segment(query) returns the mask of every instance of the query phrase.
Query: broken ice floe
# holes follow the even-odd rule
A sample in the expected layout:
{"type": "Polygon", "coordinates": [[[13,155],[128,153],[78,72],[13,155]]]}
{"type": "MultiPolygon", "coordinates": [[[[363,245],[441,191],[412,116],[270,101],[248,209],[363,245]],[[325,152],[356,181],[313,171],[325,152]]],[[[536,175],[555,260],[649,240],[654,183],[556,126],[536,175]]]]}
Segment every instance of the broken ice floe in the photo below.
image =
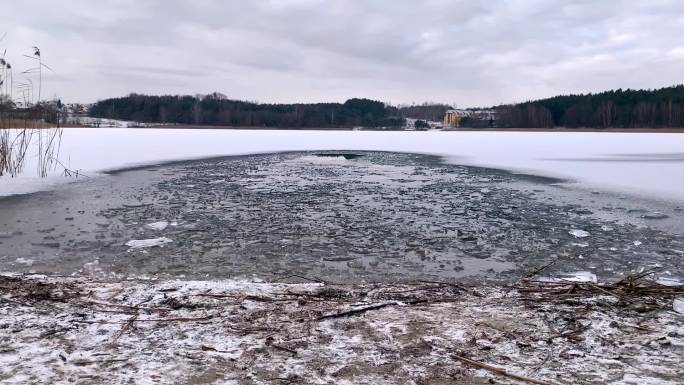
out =
{"type": "Polygon", "coordinates": [[[573,229],[569,231],[569,234],[577,238],[584,238],[590,236],[590,233],[584,230],[574,229],[573,229]]]}
{"type": "Polygon", "coordinates": [[[673,310],[678,313],[683,314],[684,314],[684,297],[677,297],[679,298],[675,298],[673,302],[673,310]]]}
{"type": "Polygon", "coordinates": [[[684,283],[680,279],[668,277],[660,277],[656,280],[656,284],[657,283],[664,286],[677,286],[684,285],[684,283]]]}
{"type": "Polygon", "coordinates": [[[147,228],[151,230],[159,231],[163,231],[165,229],[169,226],[169,222],[167,221],[157,221],[159,222],[150,223],[144,226],[147,228]]]}
{"type": "Polygon", "coordinates": [[[132,249],[146,248],[153,247],[162,247],[166,244],[172,242],[172,240],[168,238],[164,237],[149,239],[139,240],[131,240],[126,243],[126,246],[128,246],[132,249]]]}
{"type": "Polygon", "coordinates": [[[15,260],[16,263],[21,264],[28,266],[32,266],[34,262],[34,260],[21,257],[20,257],[15,260]]]}
{"type": "Polygon", "coordinates": [[[578,271],[580,272],[561,273],[554,277],[544,277],[540,279],[540,281],[547,282],[565,282],[588,283],[597,283],[598,281],[597,277],[594,273],[583,271],[578,271]]]}
{"type": "Polygon", "coordinates": [[[660,219],[665,219],[670,217],[666,214],[659,212],[651,212],[653,213],[649,213],[642,215],[642,218],[647,219],[655,220],[660,219]]]}

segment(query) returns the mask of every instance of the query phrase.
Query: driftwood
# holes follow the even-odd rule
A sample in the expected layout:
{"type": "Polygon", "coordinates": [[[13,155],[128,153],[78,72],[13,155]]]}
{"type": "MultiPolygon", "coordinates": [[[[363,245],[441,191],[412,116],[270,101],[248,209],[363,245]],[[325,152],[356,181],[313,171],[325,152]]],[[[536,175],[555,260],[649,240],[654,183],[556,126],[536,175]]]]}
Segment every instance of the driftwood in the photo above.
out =
{"type": "Polygon", "coordinates": [[[506,370],[483,363],[482,362],[470,359],[457,355],[452,355],[451,357],[466,364],[490,371],[491,372],[516,380],[538,385],[557,385],[557,384],[546,381],[536,379],[512,373],[507,372],[506,370]]]}
{"type": "Polygon", "coordinates": [[[364,313],[368,311],[380,309],[385,307],[398,305],[409,304],[414,304],[426,302],[428,301],[425,299],[419,300],[403,303],[397,301],[389,302],[367,306],[365,307],[357,308],[337,313],[330,314],[321,316],[316,319],[318,321],[329,319],[338,318],[357,315],[364,313]]]}
{"type": "Polygon", "coordinates": [[[135,314],[127,321],[121,329],[114,337],[110,343],[110,345],[114,345],[118,340],[131,326],[137,319],[139,314],[135,314]]]}
{"type": "Polygon", "coordinates": [[[367,312],[367,311],[380,309],[385,307],[397,305],[397,302],[388,302],[386,303],[377,304],[359,308],[357,308],[341,312],[321,316],[316,319],[318,321],[329,319],[338,318],[357,315],[367,312]]]}

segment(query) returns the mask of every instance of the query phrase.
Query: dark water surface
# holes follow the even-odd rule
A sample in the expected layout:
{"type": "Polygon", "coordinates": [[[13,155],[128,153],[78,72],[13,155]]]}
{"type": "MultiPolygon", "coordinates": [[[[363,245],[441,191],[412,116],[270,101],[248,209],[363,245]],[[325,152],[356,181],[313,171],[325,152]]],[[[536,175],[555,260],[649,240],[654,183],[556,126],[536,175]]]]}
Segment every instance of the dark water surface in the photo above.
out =
{"type": "Polygon", "coordinates": [[[0,271],[149,275],[166,277],[217,278],[255,276],[267,279],[281,279],[294,275],[339,282],[457,279],[470,282],[511,281],[555,260],[547,273],[586,270],[607,278],[640,269],[655,269],[664,275],[683,276],[684,241],[681,208],[599,192],[571,190],[558,180],[483,168],[444,164],[436,157],[423,155],[356,151],[343,153],[307,152],[230,157],[125,170],[111,175],[61,187],[53,191],[0,199],[0,271]],[[171,241],[161,247],[131,248],[126,242],[164,237],[171,241]],[[162,220],[169,224],[162,231],[145,226],[162,220]],[[590,235],[578,238],[573,230],[583,230],[590,235]]]}

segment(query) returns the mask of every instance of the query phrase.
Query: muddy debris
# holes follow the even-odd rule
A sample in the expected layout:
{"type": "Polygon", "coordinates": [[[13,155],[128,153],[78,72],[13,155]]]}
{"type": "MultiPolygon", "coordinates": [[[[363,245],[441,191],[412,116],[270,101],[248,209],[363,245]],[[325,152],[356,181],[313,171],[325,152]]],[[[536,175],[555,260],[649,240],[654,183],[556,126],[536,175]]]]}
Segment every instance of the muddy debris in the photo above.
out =
{"type": "MultiPolygon", "coordinates": [[[[644,273],[615,281],[594,283],[551,281],[541,278],[520,280],[513,287],[465,286],[451,282],[417,282],[401,284],[337,285],[318,283],[269,283],[244,281],[130,280],[105,282],[86,277],[0,276],[0,360],[0,382],[64,383],[86,378],[91,383],[125,384],[143,377],[158,382],[213,383],[217,378],[236,384],[280,383],[290,381],[300,384],[386,384],[497,383],[534,384],[629,383],[634,379],[647,384],[680,384],[684,374],[682,315],[672,310],[673,300],[684,293],[684,286],[661,285],[644,273]]],[[[293,276],[288,281],[307,281],[293,276]]]]}

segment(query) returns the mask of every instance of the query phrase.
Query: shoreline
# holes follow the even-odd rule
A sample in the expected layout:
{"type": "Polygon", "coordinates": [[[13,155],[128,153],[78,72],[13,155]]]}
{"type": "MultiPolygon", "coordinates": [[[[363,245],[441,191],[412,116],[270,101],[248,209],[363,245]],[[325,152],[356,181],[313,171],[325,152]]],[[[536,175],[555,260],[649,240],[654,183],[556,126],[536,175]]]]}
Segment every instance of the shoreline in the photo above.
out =
{"type": "Polygon", "coordinates": [[[444,130],[442,131],[465,132],[536,132],[578,132],[615,133],[684,133],[684,128],[636,128],[632,129],[628,128],[607,128],[603,129],[595,128],[568,128],[560,127],[558,128],[480,128],[462,128],[450,130],[444,130]]]}
{"type": "MultiPolygon", "coordinates": [[[[586,132],[609,133],[684,133],[684,128],[576,128],[567,128],[563,127],[553,128],[506,128],[498,127],[496,128],[466,128],[431,130],[413,130],[395,129],[363,128],[357,131],[402,132],[433,132],[437,131],[444,132],[547,132],[551,133],[556,132],[586,132]]],[[[314,127],[300,128],[290,127],[285,128],[271,127],[235,126],[192,125],[157,125],[155,124],[144,127],[131,127],[131,128],[154,129],[197,129],[220,130],[251,130],[262,131],[266,130],[283,131],[356,131],[351,127],[316,128],[314,127]]]]}
{"type": "Polygon", "coordinates": [[[0,318],[9,330],[0,359],[0,380],[10,383],[62,383],[85,379],[122,385],[145,377],[161,383],[181,381],[198,385],[221,381],[232,384],[291,383],[306,384],[438,384],[533,383],[558,385],[585,382],[613,383],[678,384],[684,375],[682,314],[673,311],[672,297],[684,292],[684,286],[663,286],[636,276],[617,282],[573,282],[521,281],[513,286],[488,286],[468,287],[449,282],[420,282],[392,285],[335,285],[318,282],[278,283],[220,280],[208,281],[129,279],[0,274],[0,318]]]}

